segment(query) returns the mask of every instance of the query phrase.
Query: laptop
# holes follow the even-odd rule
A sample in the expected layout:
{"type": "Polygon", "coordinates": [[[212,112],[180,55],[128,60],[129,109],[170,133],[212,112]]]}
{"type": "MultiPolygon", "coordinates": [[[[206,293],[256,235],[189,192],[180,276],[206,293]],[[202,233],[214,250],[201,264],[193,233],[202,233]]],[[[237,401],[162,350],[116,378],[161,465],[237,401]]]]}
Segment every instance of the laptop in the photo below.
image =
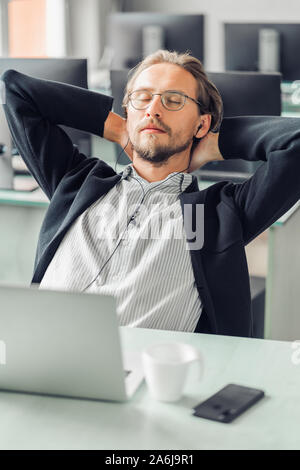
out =
{"type": "Polygon", "coordinates": [[[143,379],[141,362],[138,354],[123,355],[116,311],[116,300],[112,296],[37,289],[36,287],[18,287],[2,285],[0,289],[0,337],[2,357],[0,361],[0,389],[5,390],[99,400],[118,401],[122,402],[130,399],[143,379]]]}

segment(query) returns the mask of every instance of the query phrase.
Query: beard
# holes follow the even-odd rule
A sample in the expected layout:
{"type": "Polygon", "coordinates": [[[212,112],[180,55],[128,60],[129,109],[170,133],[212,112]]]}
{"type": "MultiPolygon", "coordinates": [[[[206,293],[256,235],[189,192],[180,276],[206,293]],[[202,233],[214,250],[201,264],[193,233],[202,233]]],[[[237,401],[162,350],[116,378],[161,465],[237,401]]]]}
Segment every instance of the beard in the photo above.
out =
{"type": "Polygon", "coordinates": [[[150,162],[154,164],[159,167],[167,163],[170,157],[174,155],[182,152],[190,146],[193,141],[193,137],[190,137],[183,142],[178,141],[179,139],[174,140],[173,138],[174,142],[171,141],[168,145],[159,144],[157,141],[157,136],[153,135],[148,135],[149,138],[147,142],[143,143],[136,142],[136,143],[131,142],[132,148],[138,155],[142,160],[150,162]]]}

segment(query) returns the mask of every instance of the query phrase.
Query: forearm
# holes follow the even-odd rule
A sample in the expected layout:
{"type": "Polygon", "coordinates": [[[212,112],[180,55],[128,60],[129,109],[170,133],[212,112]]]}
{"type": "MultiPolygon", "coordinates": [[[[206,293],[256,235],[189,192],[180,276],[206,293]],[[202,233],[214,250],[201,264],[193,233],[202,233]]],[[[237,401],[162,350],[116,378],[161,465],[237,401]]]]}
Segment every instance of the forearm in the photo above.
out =
{"type": "Polygon", "coordinates": [[[241,184],[231,185],[230,192],[234,202],[233,209],[238,211],[243,227],[243,233],[245,245],[271,225],[296,203],[300,197],[300,119],[294,118],[268,117],[252,117],[230,118],[222,124],[220,134],[220,148],[225,158],[241,158],[251,161],[262,161],[263,163],[258,167],[253,176],[241,184]]]}
{"type": "Polygon", "coordinates": [[[68,172],[76,167],[87,157],[81,153],[61,127],[63,125],[71,127],[101,136],[103,135],[104,124],[112,104],[112,98],[77,87],[49,81],[36,79],[9,69],[1,78],[5,85],[6,100],[3,107],[16,146],[31,172],[50,199],[61,180],[68,172]]]}
{"type": "Polygon", "coordinates": [[[272,152],[277,151],[284,151],[286,155],[296,153],[300,154],[300,118],[273,117],[263,116],[250,116],[248,117],[236,117],[224,119],[220,128],[219,143],[220,151],[224,159],[232,159],[239,158],[251,161],[267,161],[272,152]]]}
{"type": "Polygon", "coordinates": [[[21,119],[31,121],[30,117],[40,117],[47,120],[52,124],[63,125],[98,135],[103,136],[104,123],[111,108],[112,104],[112,98],[86,89],[56,82],[38,79],[20,73],[9,69],[1,78],[5,84],[7,105],[12,110],[15,117],[20,116],[21,119]]]}
{"type": "Polygon", "coordinates": [[[117,114],[113,112],[109,112],[108,116],[104,124],[103,137],[109,141],[117,143],[121,145],[122,143],[122,135],[123,135],[126,128],[126,120],[117,114]]]}

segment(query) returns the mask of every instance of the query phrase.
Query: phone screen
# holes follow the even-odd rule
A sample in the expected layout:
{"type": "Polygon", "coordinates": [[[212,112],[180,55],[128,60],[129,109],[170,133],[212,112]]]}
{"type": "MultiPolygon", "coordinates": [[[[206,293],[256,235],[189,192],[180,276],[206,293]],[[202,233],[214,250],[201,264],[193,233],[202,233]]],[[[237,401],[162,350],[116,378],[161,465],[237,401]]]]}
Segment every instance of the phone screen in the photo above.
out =
{"type": "Polygon", "coordinates": [[[264,391],[257,389],[234,384],[229,384],[205,401],[201,403],[194,408],[194,415],[196,416],[221,422],[228,423],[232,421],[241,414],[253,405],[264,396],[264,391]]]}

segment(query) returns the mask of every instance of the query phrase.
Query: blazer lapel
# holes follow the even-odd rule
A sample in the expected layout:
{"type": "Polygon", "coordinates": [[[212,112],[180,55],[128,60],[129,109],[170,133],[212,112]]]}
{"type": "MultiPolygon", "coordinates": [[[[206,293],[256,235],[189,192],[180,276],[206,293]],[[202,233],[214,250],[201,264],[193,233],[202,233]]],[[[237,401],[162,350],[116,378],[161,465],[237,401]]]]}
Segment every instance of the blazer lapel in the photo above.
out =
{"type": "MultiPolygon", "coordinates": [[[[212,333],[217,333],[217,326],[212,299],[210,295],[203,268],[202,251],[202,246],[197,249],[193,249],[193,245],[189,242],[188,238],[191,232],[191,228],[199,226],[199,221],[196,220],[199,215],[197,211],[197,204],[205,206],[207,190],[199,191],[197,181],[193,180],[190,186],[180,196],[181,207],[183,215],[184,227],[186,231],[187,241],[190,248],[189,250],[191,258],[192,266],[196,284],[202,303],[203,301],[204,310],[201,316],[207,314],[212,333]],[[186,209],[189,205],[189,210],[186,209]]],[[[205,209],[201,213],[202,215],[200,223],[204,224],[205,209]]],[[[202,230],[204,235],[204,227],[203,225],[202,230]]]]}

